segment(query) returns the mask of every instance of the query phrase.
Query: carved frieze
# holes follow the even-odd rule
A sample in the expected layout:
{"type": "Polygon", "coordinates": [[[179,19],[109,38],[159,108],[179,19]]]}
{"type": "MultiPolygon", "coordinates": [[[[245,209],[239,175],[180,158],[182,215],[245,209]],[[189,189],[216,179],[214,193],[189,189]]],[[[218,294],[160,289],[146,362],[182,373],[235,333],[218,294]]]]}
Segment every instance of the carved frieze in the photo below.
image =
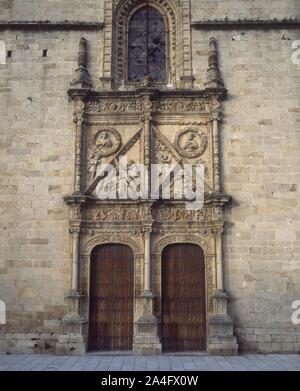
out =
{"type": "Polygon", "coordinates": [[[96,222],[142,222],[152,220],[151,206],[147,205],[134,205],[130,206],[126,205],[120,205],[107,206],[91,206],[85,209],[83,219],[96,222]]]}
{"type": "MultiPolygon", "coordinates": [[[[86,221],[97,222],[107,222],[118,223],[127,222],[142,223],[155,221],[161,223],[167,223],[171,222],[176,223],[180,222],[185,223],[200,223],[204,222],[208,223],[219,222],[223,222],[223,215],[222,208],[218,207],[207,207],[197,210],[187,210],[184,205],[182,206],[161,205],[158,207],[151,207],[151,204],[131,205],[127,204],[105,205],[98,204],[100,205],[94,205],[86,206],[80,214],[80,205],[75,205],[72,209],[74,218],[77,216],[86,221]]],[[[211,231],[203,231],[203,236],[211,231]]],[[[191,228],[188,226],[187,230],[191,228]]]]}
{"type": "Polygon", "coordinates": [[[213,208],[204,208],[200,210],[188,210],[184,208],[186,207],[180,208],[176,208],[168,206],[163,206],[157,209],[154,209],[153,214],[156,221],[161,222],[203,222],[212,221],[213,217],[213,208]]]}
{"type": "Polygon", "coordinates": [[[156,103],[156,111],[162,113],[183,113],[190,112],[188,113],[197,112],[208,112],[210,107],[209,102],[204,100],[200,98],[193,98],[175,99],[165,98],[156,103]]]}
{"type": "Polygon", "coordinates": [[[87,104],[87,111],[97,113],[122,113],[127,112],[125,113],[141,112],[143,108],[142,100],[134,98],[128,99],[104,99],[99,100],[97,99],[93,100],[89,100],[87,104]]]}
{"type": "MultiPolygon", "coordinates": [[[[149,107],[145,107],[145,103],[143,97],[137,96],[132,97],[112,98],[101,98],[103,99],[91,98],[86,104],[86,108],[88,112],[93,113],[134,113],[141,112],[145,109],[149,109],[149,107]]],[[[194,97],[180,98],[176,97],[172,98],[162,97],[160,99],[152,101],[150,109],[154,112],[161,113],[210,113],[211,103],[207,100],[200,97],[194,97]]]]}

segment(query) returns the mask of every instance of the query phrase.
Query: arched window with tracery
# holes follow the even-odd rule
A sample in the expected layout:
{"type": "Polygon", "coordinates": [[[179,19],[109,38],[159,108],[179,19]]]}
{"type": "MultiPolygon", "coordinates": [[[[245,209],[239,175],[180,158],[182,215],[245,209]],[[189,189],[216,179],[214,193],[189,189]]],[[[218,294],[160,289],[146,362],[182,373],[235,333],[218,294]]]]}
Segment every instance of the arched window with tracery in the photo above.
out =
{"type": "Polygon", "coordinates": [[[128,82],[133,83],[137,83],[143,81],[145,77],[150,77],[155,83],[163,83],[167,81],[167,67],[166,44],[166,32],[167,34],[166,24],[163,16],[154,8],[150,6],[146,6],[137,10],[132,16],[129,23],[128,32],[128,82]]]}

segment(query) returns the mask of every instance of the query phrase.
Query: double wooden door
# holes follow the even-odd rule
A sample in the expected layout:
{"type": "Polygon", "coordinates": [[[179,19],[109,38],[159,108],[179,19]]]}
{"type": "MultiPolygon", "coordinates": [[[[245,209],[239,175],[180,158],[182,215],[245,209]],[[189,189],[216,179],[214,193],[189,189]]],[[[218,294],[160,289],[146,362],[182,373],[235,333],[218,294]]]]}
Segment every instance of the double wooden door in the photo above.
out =
{"type": "Polygon", "coordinates": [[[201,351],[206,350],[206,310],[205,287],[205,268],[204,255],[202,249],[196,245],[188,244],[175,244],[165,248],[162,255],[162,316],[161,333],[162,337],[163,351],[168,352],[201,351]]]}
{"type": "Polygon", "coordinates": [[[129,246],[114,244],[99,246],[93,250],[91,258],[90,285],[89,335],[89,351],[96,351],[131,350],[133,337],[133,307],[134,285],[134,254],[129,246]]]}

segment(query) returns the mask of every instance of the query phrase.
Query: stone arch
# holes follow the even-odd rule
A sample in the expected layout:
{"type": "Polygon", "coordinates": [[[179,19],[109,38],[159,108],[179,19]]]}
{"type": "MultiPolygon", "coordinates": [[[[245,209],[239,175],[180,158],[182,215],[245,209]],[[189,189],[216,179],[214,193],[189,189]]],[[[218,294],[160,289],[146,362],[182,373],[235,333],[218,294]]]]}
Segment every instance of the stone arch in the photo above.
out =
{"type": "Polygon", "coordinates": [[[131,17],[138,9],[147,5],[157,9],[165,19],[167,32],[167,52],[169,75],[167,82],[168,83],[175,81],[176,77],[176,63],[177,27],[177,10],[176,6],[172,0],[150,0],[146,1],[134,0],[121,0],[117,5],[115,11],[115,50],[116,56],[115,63],[113,63],[114,77],[118,84],[120,84],[127,81],[127,47],[128,39],[127,35],[128,31],[128,25],[131,17]],[[124,58],[125,60],[126,67],[124,65],[124,58]]]}
{"type": "MultiPolygon", "coordinates": [[[[129,234],[110,235],[104,234],[96,234],[90,238],[84,238],[82,242],[81,248],[80,261],[80,288],[85,292],[89,292],[90,268],[90,260],[93,249],[99,245],[112,244],[121,244],[129,246],[132,250],[134,255],[135,265],[135,275],[137,276],[142,274],[141,270],[143,263],[143,249],[140,243],[136,240],[129,236],[129,234]]],[[[135,281],[137,293],[139,290],[138,281],[137,277],[135,281]]]]}
{"type": "Polygon", "coordinates": [[[119,244],[128,245],[133,251],[135,255],[136,256],[141,253],[142,253],[142,250],[138,243],[133,239],[130,236],[124,235],[113,236],[95,235],[84,244],[83,252],[84,252],[86,256],[87,254],[89,257],[93,249],[99,245],[112,244],[119,244]]]}
{"type": "Polygon", "coordinates": [[[205,255],[209,254],[211,251],[210,245],[208,240],[203,238],[203,237],[192,235],[181,235],[175,234],[177,235],[170,235],[162,237],[158,242],[155,247],[155,254],[161,254],[164,248],[169,245],[179,243],[186,243],[195,244],[199,246],[203,249],[205,255]]]}

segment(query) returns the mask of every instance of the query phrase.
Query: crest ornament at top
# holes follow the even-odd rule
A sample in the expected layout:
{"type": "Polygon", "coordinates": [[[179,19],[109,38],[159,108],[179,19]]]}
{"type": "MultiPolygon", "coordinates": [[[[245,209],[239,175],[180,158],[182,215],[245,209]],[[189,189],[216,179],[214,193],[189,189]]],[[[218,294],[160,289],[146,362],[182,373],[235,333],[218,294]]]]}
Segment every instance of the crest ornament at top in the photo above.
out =
{"type": "Polygon", "coordinates": [[[175,143],[176,148],[181,156],[185,158],[192,159],[197,158],[203,154],[207,148],[208,142],[207,136],[201,129],[193,127],[188,127],[178,132],[176,136],[175,143]]]}

